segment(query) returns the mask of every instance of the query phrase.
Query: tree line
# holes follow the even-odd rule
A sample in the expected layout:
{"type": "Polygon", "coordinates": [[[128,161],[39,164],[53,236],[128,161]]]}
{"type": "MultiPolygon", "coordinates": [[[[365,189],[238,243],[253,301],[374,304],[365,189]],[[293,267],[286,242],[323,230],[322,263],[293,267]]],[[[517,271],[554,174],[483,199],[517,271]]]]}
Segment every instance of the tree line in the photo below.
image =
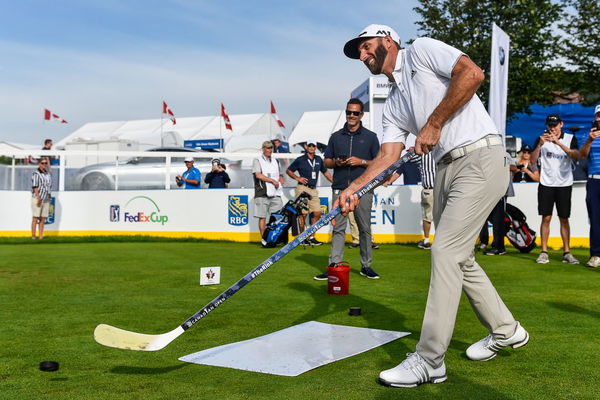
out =
{"type": "Polygon", "coordinates": [[[557,97],[566,97],[575,93],[581,94],[584,105],[600,103],[600,2],[596,0],[419,0],[420,5],[414,8],[421,18],[417,23],[419,36],[428,36],[445,42],[463,51],[486,72],[486,80],[481,86],[477,94],[488,104],[492,22],[496,24],[510,36],[510,47],[507,116],[511,117],[516,113],[528,112],[531,104],[548,105],[554,103],[557,97]]]}

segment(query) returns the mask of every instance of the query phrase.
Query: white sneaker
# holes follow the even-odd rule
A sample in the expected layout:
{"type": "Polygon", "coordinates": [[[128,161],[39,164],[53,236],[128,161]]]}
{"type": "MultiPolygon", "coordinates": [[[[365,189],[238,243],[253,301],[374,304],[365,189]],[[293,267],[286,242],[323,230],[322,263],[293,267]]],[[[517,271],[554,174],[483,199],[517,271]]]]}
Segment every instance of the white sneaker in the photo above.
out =
{"type": "Polygon", "coordinates": [[[509,339],[494,339],[492,335],[489,335],[469,347],[466,352],[468,358],[477,361],[486,361],[495,357],[498,351],[505,347],[510,346],[513,348],[518,348],[526,345],[529,340],[529,334],[517,321],[517,327],[515,333],[509,339]]]}
{"type": "Polygon", "coordinates": [[[575,264],[580,264],[579,260],[577,260],[569,251],[567,254],[566,252],[563,256],[562,262],[564,263],[575,264]]]}
{"type": "Polygon", "coordinates": [[[600,267],[600,257],[598,256],[593,256],[587,261],[586,266],[592,268],[596,268],[600,267]]]}
{"type": "Polygon", "coordinates": [[[549,263],[549,257],[547,252],[541,252],[535,261],[536,263],[545,264],[549,263]]]}
{"type": "Polygon", "coordinates": [[[423,383],[431,383],[435,384],[444,382],[447,378],[446,373],[445,364],[442,363],[440,367],[435,369],[425,362],[421,356],[416,353],[408,353],[406,358],[402,363],[395,367],[381,372],[379,376],[379,382],[385,386],[398,387],[414,387],[423,383]]]}

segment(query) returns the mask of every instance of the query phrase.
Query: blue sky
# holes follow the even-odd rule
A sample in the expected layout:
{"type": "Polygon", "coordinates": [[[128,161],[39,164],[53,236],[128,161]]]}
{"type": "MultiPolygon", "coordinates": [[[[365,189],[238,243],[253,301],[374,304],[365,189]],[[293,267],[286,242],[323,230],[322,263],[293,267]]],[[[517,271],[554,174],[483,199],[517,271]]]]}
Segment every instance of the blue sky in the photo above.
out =
{"type": "Polygon", "coordinates": [[[160,118],[161,102],[165,99],[177,117],[216,115],[222,101],[230,114],[268,112],[269,100],[273,100],[289,134],[304,111],[340,109],[352,90],[369,76],[362,63],[345,58],[342,52],[343,44],[370,23],[388,24],[397,30],[403,42],[418,36],[414,21],[419,18],[412,8],[418,4],[416,0],[367,2],[361,1],[291,1],[117,0],[43,1],[21,0],[3,8],[3,22],[0,26],[0,129],[0,141],[37,144],[47,137],[58,140],[88,122],[160,118]],[[43,108],[48,108],[67,120],[69,124],[43,123],[43,108]]]}

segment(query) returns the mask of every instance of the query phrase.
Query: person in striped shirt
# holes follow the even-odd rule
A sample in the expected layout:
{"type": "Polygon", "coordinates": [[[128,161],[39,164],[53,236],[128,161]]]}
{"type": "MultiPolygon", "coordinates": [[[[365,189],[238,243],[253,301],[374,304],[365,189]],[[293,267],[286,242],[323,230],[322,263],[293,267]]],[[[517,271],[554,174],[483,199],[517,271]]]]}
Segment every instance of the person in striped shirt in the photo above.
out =
{"type": "Polygon", "coordinates": [[[41,157],[38,162],[38,169],[35,170],[32,175],[32,196],[31,203],[32,215],[31,232],[33,240],[39,239],[43,239],[45,221],[49,214],[51,195],[52,178],[49,169],[49,161],[48,157],[41,157]],[[36,230],[39,230],[39,235],[36,235],[36,230]]]}

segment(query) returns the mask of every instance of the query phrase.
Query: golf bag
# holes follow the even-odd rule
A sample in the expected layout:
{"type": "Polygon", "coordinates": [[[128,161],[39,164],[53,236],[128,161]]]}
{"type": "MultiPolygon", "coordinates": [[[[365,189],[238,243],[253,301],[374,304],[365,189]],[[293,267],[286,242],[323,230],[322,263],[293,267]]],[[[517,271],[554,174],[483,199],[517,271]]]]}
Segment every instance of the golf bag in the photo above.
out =
{"type": "Polygon", "coordinates": [[[528,253],[536,247],[535,238],[536,240],[536,232],[531,229],[526,222],[526,217],[520,209],[508,203],[506,205],[505,215],[504,219],[506,224],[506,236],[510,243],[522,253],[528,253]]]}
{"type": "Polygon", "coordinates": [[[294,200],[288,201],[281,210],[275,213],[271,214],[270,218],[262,237],[261,244],[263,248],[272,248],[281,243],[288,244],[288,232],[291,227],[293,236],[299,235],[298,215],[302,216],[302,211],[308,209],[308,202],[311,198],[310,194],[303,192],[294,200]]]}

